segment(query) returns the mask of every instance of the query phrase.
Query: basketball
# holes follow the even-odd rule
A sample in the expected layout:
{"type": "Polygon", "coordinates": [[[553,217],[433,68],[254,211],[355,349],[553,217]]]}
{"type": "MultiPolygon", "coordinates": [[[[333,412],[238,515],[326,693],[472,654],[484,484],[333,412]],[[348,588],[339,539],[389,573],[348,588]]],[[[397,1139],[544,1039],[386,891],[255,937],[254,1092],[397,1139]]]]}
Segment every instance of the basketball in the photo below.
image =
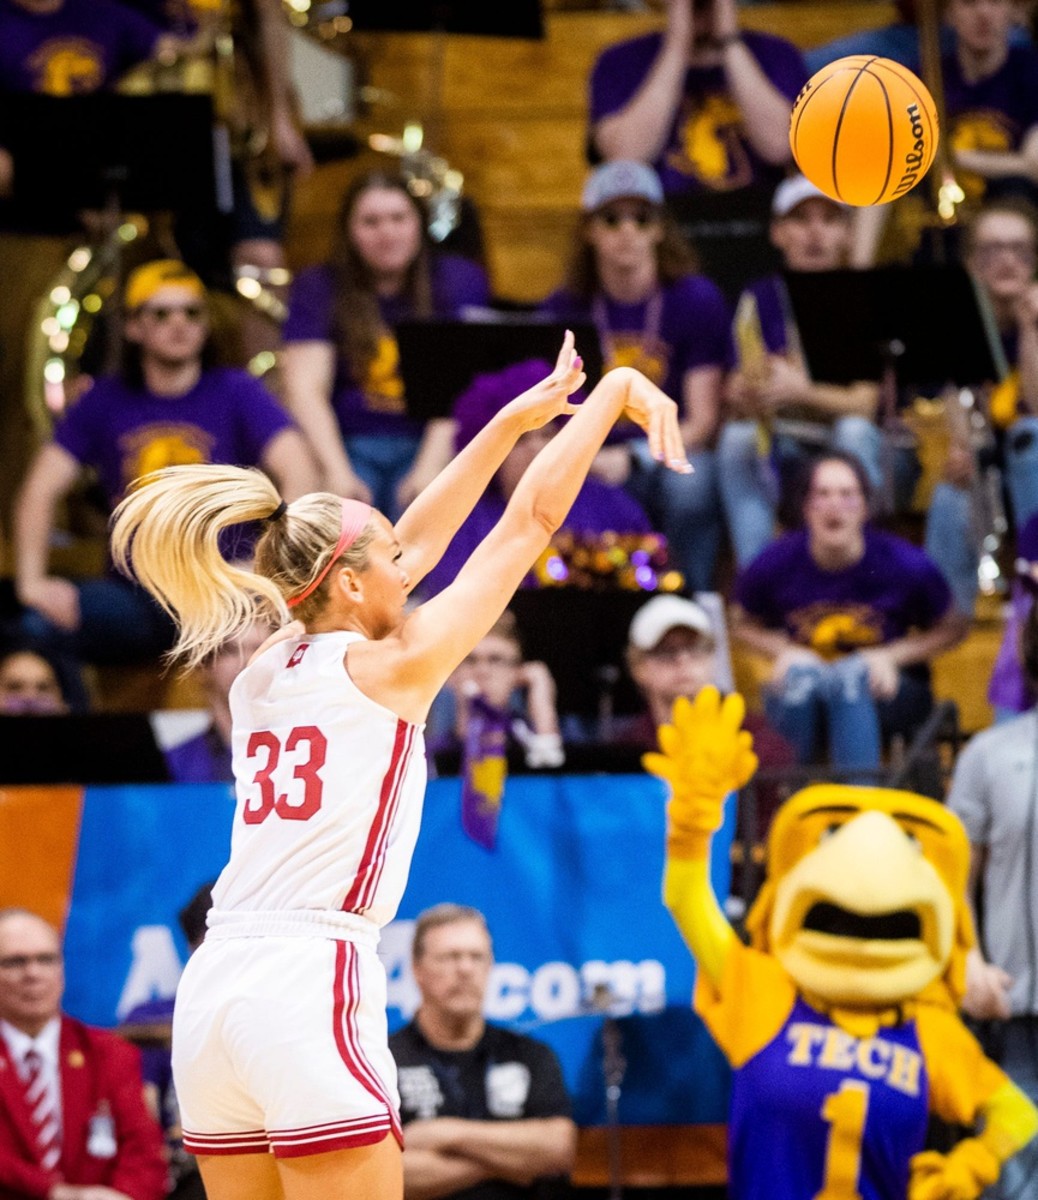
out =
{"type": "Polygon", "coordinates": [[[911,71],[889,59],[857,54],[834,61],[815,74],[802,89],[792,108],[790,142],[793,156],[802,173],[827,196],[855,207],[885,204],[906,194],[925,176],[933,160],[939,138],[936,106],[927,88],[911,71]]]}

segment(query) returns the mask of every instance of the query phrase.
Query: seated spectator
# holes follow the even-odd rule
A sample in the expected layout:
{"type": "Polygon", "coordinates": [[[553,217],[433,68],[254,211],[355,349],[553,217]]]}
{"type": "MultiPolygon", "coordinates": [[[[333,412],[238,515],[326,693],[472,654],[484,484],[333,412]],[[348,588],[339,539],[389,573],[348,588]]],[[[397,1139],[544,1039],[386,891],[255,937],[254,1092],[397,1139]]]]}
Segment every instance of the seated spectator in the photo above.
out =
{"type": "MultiPolygon", "coordinates": [[[[528,465],[553,434],[551,427],[523,434],[505,460],[494,479],[435,567],[424,578],[418,588],[424,599],[436,594],[452,581],[473,550],[496,524],[528,465]]],[[[531,360],[492,374],[478,376],[456,403],[454,410],[455,448],[460,451],[512,398],[535,386],[551,369],[547,361],[531,360]]],[[[562,529],[588,535],[603,533],[649,533],[651,524],[641,507],[623,488],[589,477],[579,492],[562,529]]]]}
{"type": "Polygon", "coordinates": [[[427,747],[434,760],[437,755],[464,753],[470,737],[475,706],[482,721],[492,721],[496,730],[505,735],[505,749],[518,749],[528,767],[558,767],[565,761],[556,702],[556,686],[546,663],[525,660],[514,614],[507,610],[454,673],[434,705],[427,728],[427,747]]]}
{"type": "MultiPolygon", "coordinates": [[[[742,363],[729,382],[729,401],[738,418],[725,423],[718,443],[718,477],[736,559],[740,567],[751,561],[772,538],[778,505],[778,487],[808,455],[828,446],[854,454],[861,461],[875,490],[882,485],[882,436],[875,422],[879,389],[876,381],[862,381],[848,386],[813,382],[800,352],[782,277],[776,273],[749,285],[740,303],[742,312],[752,304],[763,340],[764,360],[759,366],[742,363]],[[769,461],[762,446],[761,426],[772,431],[769,461]]],[[[851,209],[828,198],[800,174],[786,179],[776,188],[772,203],[771,240],[781,254],[785,270],[797,272],[829,271],[847,266],[851,235],[851,209]]]]}
{"type": "Polygon", "coordinates": [[[126,355],[123,376],[99,378],[57,425],[52,439],[35,457],[21,491],[15,515],[16,589],[27,610],[22,623],[25,636],[68,662],[112,663],[145,660],[170,648],[173,635],[171,620],[142,590],[116,574],[75,582],[48,574],[48,552],[58,501],[69,492],[85,466],[95,469],[109,505],[113,507],[136,478],[153,470],[179,463],[218,462],[258,466],[268,471],[288,500],[313,489],[315,478],[305,443],[287,415],[257,381],[243,371],[205,366],[208,325],[205,291],[199,278],[177,261],[161,260],[137,268],[126,283],[126,355]]]}
{"type": "Polygon", "coordinates": [[[0,652],[0,715],[60,715],[69,711],[57,668],[48,658],[32,649],[16,647],[0,652]]]}
{"type": "Polygon", "coordinates": [[[52,1200],[161,1200],[166,1194],[166,1171],[159,1129],[145,1104],[138,1051],[116,1036],[88,1026],[60,1012],[64,983],[60,940],[55,930],[37,915],[17,908],[0,910],[0,1192],[9,1197],[43,1197],[52,1200]]]}
{"type": "Polygon", "coordinates": [[[208,709],[209,722],[206,728],[193,736],[166,749],[165,757],[171,781],[179,783],[233,782],[231,739],[232,725],[229,696],[231,685],[269,634],[269,629],[257,624],[246,633],[227,642],[205,661],[201,668],[202,681],[208,709]]]}
{"type": "MultiPolygon", "coordinates": [[[[654,596],[639,609],[630,625],[625,658],[627,667],[646,707],[642,713],[615,721],[613,742],[647,751],[658,748],[658,729],[672,720],[674,702],[680,695],[693,700],[704,685],[719,685],[718,646],[711,618],[700,604],[676,595],[654,596]]],[[[737,820],[737,836],[745,846],[751,842],[762,844],[774,813],[788,793],[781,785],[764,780],[754,786],[755,807],[750,812],[740,804],[737,820]]],[[[795,753],[790,743],[776,731],[762,713],[747,712],[742,726],[751,732],[762,771],[777,770],[795,765],[795,753]]],[[[737,871],[732,894],[743,894],[747,882],[742,871],[737,871]]]]}
{"type": "Polygon", "coordinates": [[[590,81],[591,143],[603,159],[634,159],[655,166],[668,197],[698,191],[728,192],[773,178],[790,162],[789,129],[792,103],[808,76],[798,49],[780,37],[740,29],[735,0],[667,0],[667,24],[663,33],[654,33],[609,47],[596,61],[590,81]]]}
{"type": "Polygon", "coordinates": [[[954,50],[941,58],[947,127],[942,132],[952,150],[957,179],[970,202],[1014,192],[1035,200],[1038,196],[1038,51],[1030,44],[1014,44],[1013,33],[1018,10],[1014,0],[949,0],[944,9],[944,19],[955,35],[954,50]]]}
{"type": "Polygon", "coordinates": [[[988,405],[993,424],[1005,430],[1003,449],[1006,487],[1017,527],[1021,529],[1038,510],[1038,279],[1038,210],[1021,199],[1010,198],[986,203],[967,226],[965,243],[966,265],[987,299],[995,320],[1010,374],[993,392],[988,405]]]}
{"type": "MultiPolygon", "coordinates": [[[[172,1079],[170,1042],[175,997],[163,997],[136,1006],[124,1017],[121,1031],[128,1039],[141,1041],[141,1060],[145,1094],[153,1110],[158,1114],[166,1144],[170,1183],[167,1200],[206,1200],[196,1158],[183,1148],[180,1114],[172,1079]]],[[[201,945],[205,937],[207,916],[212,904],[213,880],[202,885],[178,914],[178,921],[187,942],[189,956],[201,945]]]]}
{"type": "Polygon", "coordinates": [[[995,711],[995,722],[1008,720],[1032,708],[1038,698],[1024,670],[1021,657],[1021,639],[1038,593],[1038,514],[1034,514],[1017,534],[1015,568],[1003,636],[993,669],[987,696],[995,711]]]}
{"type": "Polygon", "coordinates": [[[555,1054],[544,1042],[486,1023],[482,1011],[494,955],[484,916],[477,909],[443,903],[422,913],[415,924],[412,958],[414,977],[422,1000],[412,1022],[391,1036],[389,1045],[397,1064],[401,1118],[404,1128],[404,1200],[420,1200],[425,1197],[547,1199],[561,1195],[576,1154],[576,1131],[561,1070],[555,1054]]]}
{"type": "Polygon", "coordinates": [[[672,559],[693,591],[712,588],[721,534],[721,518],[713,446],[719,423],[723,374],[730,360],[729,311],[718,286],[696,271],[696,256],[663,205],[663,191],[657,174],[641,163],[615,160],[596,169],[587,180],[582,197],[581,235],[565,286],[547,299],[542,309],[561,319],[593,319],[602,339],[606,370],[623,365],[636,367],[679,403],[682,410],[682,435],[695,473],[679,477],[651,459],[646,440],[632,424],[619,429],[624,447],[603,450],[598,466],[613,483],[623,481],[668,538],[672,559]]]}
{"type": "Polygon", "coordinates": [[[800,763],[816,762],[820,735],[824,724],[832,766],[838,769],[869,772],[880,768],[883,735],[909,735],[927,716],[932,704],[927,665],[933,657],[960,641],[967,631],[967,620],[955,612],[947,583],[925,553],[906,541],[868,526],[870,489],[863,467],[854,457],[832,450],[815,459],[806,474],[801,510],[805,527],[777,539],[740,573],[735,588],[734,636],[772,663],[765,688],[765,710],[774,726],[794,745],[800,763]]]}
{"type": "Polygon", "coordinates": [[[330,262],[298,273],[291,290],[281,361],[286,402],[309,441],[321,469],[324,489],[372,503],[393,520],[450,458],[452,430],[449,421],[422,423],[408,416],[393,325],[412,317],[457,316],[464,307],[488,303],[488,282],[482,270],[468,259],[433,254],[423,209],[402,178],[374,171],[355,180],[344,197],[338,218],[336,248],[330,262]]]}
{"type": "MultiPolygon", "coordinates": [[[[907,509],[921,468],[915,450],[901,442],[892,442],[878,423],[879,386],[874,379],[843,385],[812,381],[798,348],[799,340],[782,276],[772,275],[750,285],[741,299],[737,319],[758,321],[765,356],[762,363],[742,363],[729,382],[729,401],[737,417],[724,423],[718,446],[718,476],[732,543],[739,567],[749,564],[770,541],[796,475],[808,457],[828,448],[853,454],[864,467],[874,494],[884,494],[887,508],[907,509]]],[[[977,598],[979,551],[968,489],[974,459],[972,446],[953,440],[944,465],[944,475],[932,491],[926,518],[925,548],[950,585],[957,608],[971,616],[977,598]]],[[[788,272],[832,271],[847,266],[851,240],[852,211],[827,197],[801,175],[780,183],[774,195],[771,236],[788,272]]]]}

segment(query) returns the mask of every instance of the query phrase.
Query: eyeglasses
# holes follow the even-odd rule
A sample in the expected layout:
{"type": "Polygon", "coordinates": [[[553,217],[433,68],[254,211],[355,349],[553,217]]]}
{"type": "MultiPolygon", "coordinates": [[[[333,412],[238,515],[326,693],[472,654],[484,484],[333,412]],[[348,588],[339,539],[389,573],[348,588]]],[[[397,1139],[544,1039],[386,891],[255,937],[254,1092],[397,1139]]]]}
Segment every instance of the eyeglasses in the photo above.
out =
{"type": "Polygon", "coordinates": [[[159,324],[165,323],[175,315],[179,314],[189,321],[198,322],[204,319],[206,315],[206,309],[200,305],[182,305],[178,306],[142,306],[138,312],[149,317],[159,324]]]}
{"type": "Polygon", "coordinates": [[[619,228],[622,224],[630,222],[640,229],[646,228],[657,222],[657,216],[654,210],[647,208],[630,211],[622,211],[606,209],[595,214],[595,218],[608,228],[612,229],[619,228]]]}
{"type": "Polygon", "coordinates": [[[0,970],[13,973],[25,971],[31,965],[51,969],[59,967],[62,962],[61,954],[53,952],[30,955],[17,955],[0,958],[0,970]]]}
{"type": "Polygon", "coordinates": [[[981,260],[990,261],[1002,254],[1010,255],[1023,263],[1030,263],[1034,261],[1038,252],[1033,242],[1025,240],[999,241],[979,242],[974,247],[974,252],[981,260]]]}
{"type": "Polygon", "coordinates": [[[427,962],[436,967],[459,966],[463,964],[474,966],[483,966],[489,964],[492,960],[492,956],[489,952],[475,951],[448,951],[432,954],[428,954],[424,956],[427,962]]]}

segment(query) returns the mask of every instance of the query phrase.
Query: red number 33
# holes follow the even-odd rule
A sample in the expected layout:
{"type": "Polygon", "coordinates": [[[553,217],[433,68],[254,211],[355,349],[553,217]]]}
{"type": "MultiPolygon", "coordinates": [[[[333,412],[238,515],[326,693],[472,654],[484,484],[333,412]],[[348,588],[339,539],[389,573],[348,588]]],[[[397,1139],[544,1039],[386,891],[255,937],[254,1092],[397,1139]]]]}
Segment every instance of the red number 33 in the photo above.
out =
{"type": "Polygon", "coordinates": [[[250,760],[266,756],[252,780],[258,791],[247,798],[243,811],[243,818],[246,824],[261,824],[273,811],[284,820],[306,821],[322,807],[323,783],[319,773],[326,761],[327,741],[323,733],[315,726],[294,727],[283,742],[271,731],[256,731],[250,735],[246,753],[250,760]],[[302,782],[302,794],[294,787],[291,798],[288,792],[278,793],[274,778],[283,753],[293,755],[304,743],[308,750],[307,758],[297,757],[293,764],[292,778],[302,782]]]}

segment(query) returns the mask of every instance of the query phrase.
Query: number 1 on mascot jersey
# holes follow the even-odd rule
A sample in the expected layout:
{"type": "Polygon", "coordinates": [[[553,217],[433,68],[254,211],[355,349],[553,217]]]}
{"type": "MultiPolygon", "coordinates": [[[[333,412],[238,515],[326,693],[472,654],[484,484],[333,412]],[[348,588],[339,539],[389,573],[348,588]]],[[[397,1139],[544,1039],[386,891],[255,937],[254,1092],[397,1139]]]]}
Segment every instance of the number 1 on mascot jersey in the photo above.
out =
{"type": "Polygon", "coordinates": [[[710,842],[728,795],[746,784],[757,766],[749,734],[742,730],[743,699],[705,687],[693,702],[677,701],[672,724],[660,730],[661,753],[644,756],[646,768],[671,785],[664,899],[697,962],[695,1007],[734,1069],[728,1141],[731,1200],[971,1200],[997,1179],[1002,1163],[1038,1132],[1038,1110],[985,1054],[956,1014],[974,935],[966,894],[970,846],[959,819],[933,800],[902,791],[820,784],[795,794],[778,810],[768,836],[767,876],[747,920],[750,948],[735,936],[709,883],[710,842]],[[925,1150],[930,1116],[980,1130],[945,1154],[925,1150]]]}

